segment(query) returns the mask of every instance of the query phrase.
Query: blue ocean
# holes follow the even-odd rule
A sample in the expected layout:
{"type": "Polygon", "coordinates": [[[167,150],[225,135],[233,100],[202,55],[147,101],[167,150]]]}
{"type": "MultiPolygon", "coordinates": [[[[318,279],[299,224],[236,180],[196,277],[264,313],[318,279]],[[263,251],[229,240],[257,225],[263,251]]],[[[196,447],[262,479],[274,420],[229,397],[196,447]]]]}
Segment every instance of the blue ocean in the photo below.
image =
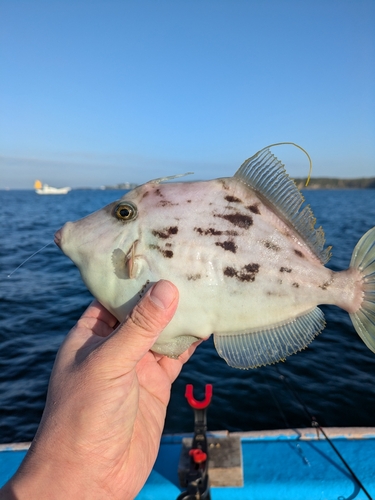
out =
{"type": "MultiPolygon", "coordinates": [[[[1,208],[0,213],[0,443],[28,441],[34,437],[43,410],[49,378],[56,353],[66,334],[93,298],[82,283],[78,270],[53,243],[36,255],[8,279],[8,274],[34,252],[53,239],[53,233],[69,220],[76,220],[120,197],[123,191],[75,190],[64,196],[39,196],[32,191],[0,191],[1,208]]],[[[356,334],[347,313],[333,306],[322,306],[328,326],[307,349],[277,365],[244,371],[230,368],[217,354],[210,339],[202,344],[188,363],[173,386],[164,432],[190,432],[193,428],[193,414],[184,397],[185,384],[194,384],[194,394],[197,399],[203,398],[205,383],[213,384],[213,399],[208,411],[208,426],[210,430],[241,431],[311,426],[311,420],[302,407],[301,400],[322,426],[375,426],[375,354],[369,351],[356,334]]],[[[334,270],[341,270],[348,267],[353,249],[360,237],[375,224],[375,190],[309,190],[304,193],[326,235],[327,244],[333,246],[333,255],[327,266],[334,270]]]]}

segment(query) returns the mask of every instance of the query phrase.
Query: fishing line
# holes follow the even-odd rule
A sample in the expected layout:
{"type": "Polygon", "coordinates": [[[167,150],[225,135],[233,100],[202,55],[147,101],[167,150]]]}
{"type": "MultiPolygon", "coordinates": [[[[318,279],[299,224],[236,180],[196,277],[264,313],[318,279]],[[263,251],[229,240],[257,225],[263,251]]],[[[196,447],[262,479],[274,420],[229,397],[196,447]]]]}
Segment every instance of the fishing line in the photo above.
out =
{"type": "Polygon", "coordinates": [[[15,269],[7,276],[9,278],[24,264],[38,253],[45,249],[48,246],[52,243],[54,243],[54,240],[51,241],[41,248],[34,253],[25,260],[15,269]]]}
{"type": "Polygon", "coordinates": [[[351,475],[357,484],[363,491],[369,500],[373,500],[369,493],[344,458],[323,429],[318,422],[315,416],[313,416],[302,399],[300,397],[293,387],[288,381],[286,376],[281,373],[279,368],[276,364],[276,370],[278,371],[280,380],[285,383],[285,384],[302,407],[307,417],[310,419],[312,427],[316,428],[317,432],[321,432],[334,451],[340,459],[351,475]]]}
{"type": "Polygon", "coordinates": [[[310,156],[306,150],[297,144],[292,142],[282,142],[278,143],[275,143],[267,146],[259,151],[252,156],[255,157],[266,149],[276,146],[285,145],[292,145],[299,149],[305,153],[309,161],[309,171],[305,186],[306,188],[308,185],[311,177],[312,169],[312,160],[310,156]]]}
{"type": "MultiPolygon", "coordinates": [[[[279,402],[277,397],[269,384],[266,382],[263,376],[263,382],[266,386],[269,391],[274,402],[281,416],[284,421],[284,424],[287,429],[291,429],[292,428],[279,402]]],[[[297,442],[292,442],[287,443],[291,446],[294,446],[298,454],[302,459],[305,465],[311,466],[310,462],[309,462],[297,440],[297,442]]],[[[299,437],[300,439],[300,433],[296,430],[295,430],[299,437]]]]}
{"type": "Polygon", "coordinates": [[[281,416],[284,421],[284,424],[286,428],[291,428],[291,427],[285,413],[282,408],[277,398],[269,384],[265,381],[265,377],[263,377],[263,382],[266,386],[271,395],[272,398],[281,416]]]}

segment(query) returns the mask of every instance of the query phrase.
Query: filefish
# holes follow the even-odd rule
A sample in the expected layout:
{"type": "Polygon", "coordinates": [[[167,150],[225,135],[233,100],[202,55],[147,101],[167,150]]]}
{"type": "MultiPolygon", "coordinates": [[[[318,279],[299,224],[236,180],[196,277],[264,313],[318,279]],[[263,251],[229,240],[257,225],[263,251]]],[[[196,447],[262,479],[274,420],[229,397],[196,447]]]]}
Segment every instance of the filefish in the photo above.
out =
{"type": "Polygon", "coordinates": [[[168,279],[178,287],[180,296],[177,312],[153,346],[152,351],[176,358],[195,341],[213,335],[217,352],[230,366],[245,369],[275,363],[305,348],[324,328],[326,320],[318,304],[335,304],[348,312],[358,334],[369,348],[375,353],[375,226],[365,234],[354,249],[349,269],[336,273],[324,266],[330,258],[330,247],[326,248],[323,229],[315,227],[316,220],[309,206],[302,207],[304,198],[282,164],[267,146],[245,161],[232,177],[193,182],[162,182],[169,178],[151,181],[137,187],[118,200],[76,222],[67,222],[55,235],[55,242],[77,266],[88,289],[119,321],[123,321],[148,288],[161,279],[168,279]]]}

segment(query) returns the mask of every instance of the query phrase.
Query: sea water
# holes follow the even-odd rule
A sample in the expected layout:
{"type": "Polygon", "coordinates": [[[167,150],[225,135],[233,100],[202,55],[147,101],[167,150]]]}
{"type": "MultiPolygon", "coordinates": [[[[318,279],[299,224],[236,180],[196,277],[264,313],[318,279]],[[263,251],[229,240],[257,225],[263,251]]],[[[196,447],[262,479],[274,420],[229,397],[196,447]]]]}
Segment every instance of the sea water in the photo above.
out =
{"type": "MultiPolygon", "coordinates": [[[[82,282],[78,270],[53,243],[36,255],[8,279],[7,275],[34,252],[53,239],[53,233],[67,221],[80,218],[119,198],[124,191],[76,190],[64,196],[38,196],[32,191],[0,191],[0,443],[32,440],[44,409],[47,386],[56,353],[63,339],[92,299],[82,282]]],[[[213,399],[208,411],[208,427],[212,430],[227,429],[231,431],[311,426],[310,419],[293,393],[294,390],[322,426],[375,426],[375,355],[364,345],[355,332],[347,313],[333,306],[322,306],[328,326],[309,347],[299,354],[288,357],[286,362],[253,370],[232,369],[217,355],[211,339],[200,345],[173,385],[164,432],[188,432],[193,430],[193,414],[184,397],[186,383],[193,383],[196,400],[204,397],[204,384],[213,384],[213,399]]],[[[334,270],[347,269],[355,245],[362,235],[375,224],[375,190],[311,190],[304,193],[326,235],[327,244],[333,246],[333,257],[327,266],[334,270]]]]}

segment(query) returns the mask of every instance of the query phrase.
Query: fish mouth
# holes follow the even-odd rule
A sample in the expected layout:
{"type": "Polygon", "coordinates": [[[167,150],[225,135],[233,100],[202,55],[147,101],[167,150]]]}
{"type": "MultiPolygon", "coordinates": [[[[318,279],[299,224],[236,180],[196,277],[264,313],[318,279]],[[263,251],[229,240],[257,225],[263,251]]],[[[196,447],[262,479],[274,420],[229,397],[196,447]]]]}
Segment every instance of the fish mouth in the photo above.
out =
{"type": "Polygon", "coordinates": [[[54,242],[61,250],[61,241],[62,237],[61,233],[61,229],[60,229],[55,233],[54,238],[54,242]]]}

